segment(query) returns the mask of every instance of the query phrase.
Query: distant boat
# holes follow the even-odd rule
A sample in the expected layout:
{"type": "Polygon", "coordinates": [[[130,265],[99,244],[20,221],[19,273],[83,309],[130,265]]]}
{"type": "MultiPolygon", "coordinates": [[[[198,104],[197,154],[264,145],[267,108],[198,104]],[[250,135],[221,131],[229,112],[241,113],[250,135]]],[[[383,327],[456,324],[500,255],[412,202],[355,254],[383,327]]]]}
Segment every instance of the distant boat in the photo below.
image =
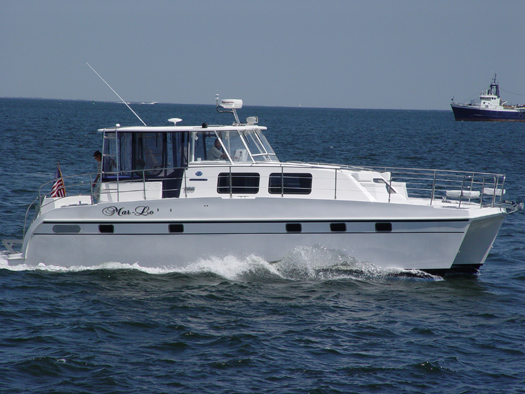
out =
{"type": "Polygon", "coordinates": [[[456,121],[525,121],[525,105],[511,105],[501,99],[499,91],[499,85],[496,81],[496,74],[488,90],[482,92],[478,102],[467,104],[459,104],[452,101],[451,105],[454,115],[456,121]]]}
{"type": "Polygon", "coordinates": [[[159,103],[157,102],[151,101],[153,102],[142,102],[139,104],[144,105],[153,105],[159,103]]]}

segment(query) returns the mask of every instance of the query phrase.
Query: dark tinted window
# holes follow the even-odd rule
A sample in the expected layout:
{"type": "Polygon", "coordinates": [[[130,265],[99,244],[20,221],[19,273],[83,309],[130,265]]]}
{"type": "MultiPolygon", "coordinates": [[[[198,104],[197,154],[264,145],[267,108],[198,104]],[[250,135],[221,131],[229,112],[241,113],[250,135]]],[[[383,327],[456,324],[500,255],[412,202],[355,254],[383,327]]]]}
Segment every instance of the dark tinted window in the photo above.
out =
{"type": "Polygon", "coordinates": [[[302,231],[302,227],[301,223],[287,223],[286,226],[286,231],[289,232],[300,232],[302,231]]]}
{"type": "Polygon", "coordinates": [[[375,224],[375,228],[377,232],[391,232],[392,230],[392,223],[388,222],[379,222],[375,224]]]}
{"type": "Polygon", "coordinates": [[[274,173],[270,175],[269,182],[269,194],[310,194],[312,187],[312,175],[307,173],[274,173]]]}
{"type": "Polygon", "coordinates": [[[111,224],[102,224],[100,225],[99,226],[99,232],[102,233],[114,233],[114,226],[111,224]]]}
{"type": "Polygon", "coordinates": [[[220,173],[218,177],[218,182],[217,191],[221,194],[257,194],[259,190],[260,175],[257,173],[220,173]]]}
{"type": "Polygon", "coordinates": [[[346,232],[347,229],[346,224],[347,223],[330,223],[330,227],[331,231],[336,232],[346,232]]]}
{"type": "Polygon", "coordinates": [[[169,224],[169,232],[172,233],[183,233],[184,231],[184,225],[182,224],[169,224]]]}

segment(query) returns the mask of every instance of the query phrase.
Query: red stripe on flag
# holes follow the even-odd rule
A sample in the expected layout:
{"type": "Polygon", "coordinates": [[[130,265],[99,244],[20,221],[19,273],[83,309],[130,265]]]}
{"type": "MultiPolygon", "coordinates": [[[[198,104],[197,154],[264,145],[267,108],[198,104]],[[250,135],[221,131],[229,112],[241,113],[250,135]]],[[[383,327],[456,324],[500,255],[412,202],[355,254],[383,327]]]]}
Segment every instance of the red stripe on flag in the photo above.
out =
{"type": "Polygon", "coordinates": [[[51,197],[65,197],[66,193],[64,182],[63,180],[61,171],[59,166],[57,166],[56,172],[55,176],[56,180],[53,185],[51,193],[51,197]]]}

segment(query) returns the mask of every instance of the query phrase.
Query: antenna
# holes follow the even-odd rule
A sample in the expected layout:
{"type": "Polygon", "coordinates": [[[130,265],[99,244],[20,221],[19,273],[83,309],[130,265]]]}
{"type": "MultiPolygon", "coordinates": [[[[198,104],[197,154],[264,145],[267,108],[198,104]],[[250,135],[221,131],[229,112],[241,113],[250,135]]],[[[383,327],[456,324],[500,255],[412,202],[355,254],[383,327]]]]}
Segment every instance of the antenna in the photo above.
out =
{"type": "Polygon", "coordinates": [[[86,65],[107,85],[112,91],[127,107],[141,122],[144,126],[148,126],[146,124],[139,116],[128,104],[104,79],[86,60],[86,65]]]}

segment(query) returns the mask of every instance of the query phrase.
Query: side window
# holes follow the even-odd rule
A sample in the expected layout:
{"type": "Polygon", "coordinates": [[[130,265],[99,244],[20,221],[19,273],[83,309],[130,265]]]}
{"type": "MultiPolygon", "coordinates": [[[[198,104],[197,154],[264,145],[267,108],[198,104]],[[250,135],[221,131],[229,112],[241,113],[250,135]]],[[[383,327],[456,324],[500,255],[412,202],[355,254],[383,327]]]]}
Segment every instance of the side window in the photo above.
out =
{"type": "Polygon", "coordinates": [[[164,167],[166,167],[166,133],[133,133],[133,139],[129,138],[129,147],[124,151],[123,139],[121,142],[121,149],[120,153],[121,157],[126,157],[130,162],[126,164],[125,169],[135,169],[134,176],[142,178],[145,174],[147,178],[160,175],[164,167]]]}
{"type": "Polygon", "coordinates": [[[217,192],[220,194],[257,194],[259,190],[260,177],[259,173],[220,173],[218,177],[217,192]]]}
{"type": "Polygon", "coordinates": [[[102,181],[110,181],[116,179],[118,170],[117,163],[117,137],[116,133],[112,132],[105,132],[103,139],[103,145],[102,170],[102,181]]]}
{"type": "Polygon", "coordinates": [[[312,189],[312,175],[308,173],[271,173],[269,179],[269,194],[310,194],[312,189]]]}

